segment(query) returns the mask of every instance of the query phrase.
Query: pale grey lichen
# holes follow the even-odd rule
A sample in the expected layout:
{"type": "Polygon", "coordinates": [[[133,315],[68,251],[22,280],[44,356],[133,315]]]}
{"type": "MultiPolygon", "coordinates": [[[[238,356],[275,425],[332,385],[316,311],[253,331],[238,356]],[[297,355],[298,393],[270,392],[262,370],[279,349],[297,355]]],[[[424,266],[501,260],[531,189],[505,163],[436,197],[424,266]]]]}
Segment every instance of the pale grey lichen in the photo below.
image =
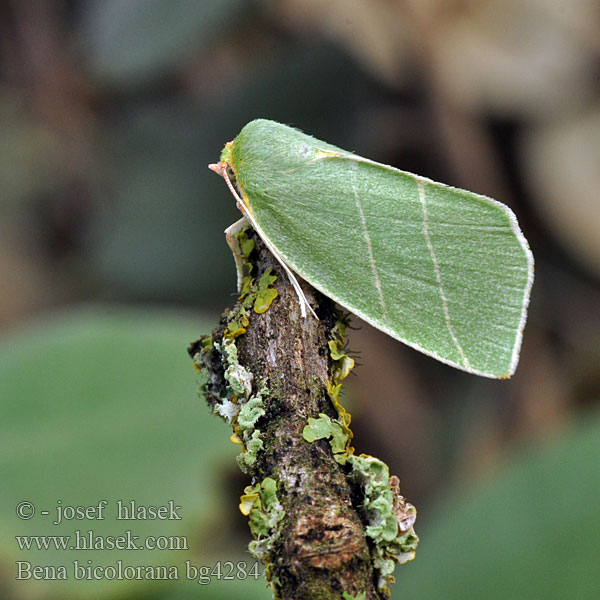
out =
{"type": "Polygon", "coordinates": [[[256,463],[258,452],[264,448],[264,443],[261,437],[260,431],[254,430],[249,438],[244,438],[244,450],[238,457],[238,462],[243,471],[244,469],[244,465],[251,467],[256,463]]]}
{"type": "MultiPolygon", "coordinates": [[[[243,400],[249,396],[252,390],[253,374],[242,365],[238,361],[237,347],[232,339],[223,338],[222,344],[213,341],[213,346],[221,355],[224,365],[224,377],[227,384],[226,389],[227,395],[214,404],[213,411],[224,419],[227,423],[232,424],[239,413],[240,407],[240,400],[243,400]]],[[[216,377],[215,373],[212,377],[216,377]]]]}
{"type": "Polygon", "coordinates": [[[221,403],[217,403],[214,408],[214,412],[218,414],[230,424],[233,423],[232,422],[238,414],[240,409],[238,405],[226,398],[222,399],[221,403]]]}
{"type": "Polygon", "coordinates": [[[238,464],[244,471],[255,464],[259,452],[265,447],[259,431],[255,429],[256,423],[266,413],[263,399],[269,392],[264,384],[253,396],[252,394],[254,378],[252,373],[245,367],[239,363],[237,348],[235,342],[235,336],[224,336],[221,343],[213,342],[214,348],[221,354],[224,370],[224,376],[226,383],[226,396],[221,398],[214,406],[213,411],[234,427],[233,441],[242,445],[242,451],[238,458],[238,464]]]}
{"type": "Polygon", "coordinates": [[[267,387],[263,386],[255,395],[251,397],[241,406],[237,419],[237,426],[236,430],[243,443],[243,451],[238,457],[238,464],[244,471],[246,466],[252,467],[256,462],[258,453],[265,447],[259,430],[255,429],[256,422],[266,413],[262,397],[268,393],[267,387]]]}
{"type": "Polygon", "coordinates": [[[414,558],[418,539],[413,527],[416,517],[416,509],[400,495],[399,481],[395,476],[390,477],[388,466],[379,459],[365,455],[350,455],[346,461],[352,468],[351,477],[360,484],[364,492],[364,508],[367,520],[366,535],[373,540],[373,559],[378,578],[378,591],[388,596],[390,592],[390,586],[394,581],[393,573],[396,563],[404,564],[414,558]]]}
{"type": "Polygon", "coordinates": [[[224,339],[220,346],[215,345],[216,348],[221,351],[223,357],[227,365],[224,376],[232,393],[236,395],[248,398],[252,391],[253,376],[251,372],[238,362],[238,355],[237,348],[233,340],[224,339]]]}
{"type": "Polygon", "coordinates": [[[243,471],[255,464],[259,453],[265,447],[260,432],[255,428],[258,421],[265,413],[264,398],[268,393],[268,388],[264,385],[252,396],[254,376],[248,369],[239,363],[237,348],[233,337],[224,337],[221,344],[215,342],[214,346],[221,354],[224,363],[228,397],[223,398],[215,404],[214,411],[232,425],[234,430],[233,440],[242,445],[242,451],[238,458],[238,464],[243,471]]]}
{"type": "Polygon", "coordinates": [[[264,388],[254,396],[248,399],[240,408],[238,416],[238,424],[241,430],[244,431],[252,430],[259,418],[265,414],[265,410],[263,404],[262,393],[264,392],[264,388]]]}

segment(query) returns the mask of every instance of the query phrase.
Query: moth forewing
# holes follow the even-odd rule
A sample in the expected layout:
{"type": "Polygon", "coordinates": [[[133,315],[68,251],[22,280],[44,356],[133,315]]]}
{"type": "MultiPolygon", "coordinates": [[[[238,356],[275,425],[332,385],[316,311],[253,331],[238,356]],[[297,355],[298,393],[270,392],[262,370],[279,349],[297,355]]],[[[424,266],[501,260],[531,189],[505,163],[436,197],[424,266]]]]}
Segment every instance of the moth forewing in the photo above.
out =
{"type": "Polygon", "coordinates": [[[243,198],[241,210],[287,272],[291,270],[350,311],[391,336],[443,362],[472,373],[490,377],[510,377],[516,368],[533,277],[533,256],[511,210],[495,200],[444,185],[344,151],[284,125],[259,119],[248,124],[221,155],[232,167],[243,198]]]}

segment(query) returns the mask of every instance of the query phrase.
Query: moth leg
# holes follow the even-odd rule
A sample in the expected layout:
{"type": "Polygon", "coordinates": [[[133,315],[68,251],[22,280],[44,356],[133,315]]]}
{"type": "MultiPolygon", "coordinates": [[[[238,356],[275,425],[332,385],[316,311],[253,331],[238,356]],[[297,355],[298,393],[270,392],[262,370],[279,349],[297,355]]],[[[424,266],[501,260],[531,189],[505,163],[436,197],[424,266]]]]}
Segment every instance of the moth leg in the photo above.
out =
{"type": "Polygon", "coordinates": [[[229,166],[226,162],[209,165],[209,168],[223,177],[236,201],[237,206],[244,216],[243,218],[230,226],[226,231],[226,238],[228,231],[235,241],[230,242],[228,237],[227,239],[228,243],[233,252],[237,270],[238,280],[238,291],[241,291],[241,287],[243,276],[241,250],[234,235],[244,226],[249,223],[260,236],[264,243],[284,269],[292,286],[297,294],[300,306],[302,318],[306,318],[307,314],[307,309],[318,321],[318,318],[307,299],[298,281],[277,250],[273,247],[271,243],[260,234],[260,229],[257,225],[255,220],[247,208],[231,181],[227,170],[229,166]]]}
{"type": "MultiPolygon", "coordinates": [[[[233,254],[236,267],[237,277],[237,285],[238,293],[241,292],[243,277],[243,267],[244,261],[241,249],[236,234],[244,228],[251,224],[246,215],[231,225],[225,230],[226,240],[233,254]]],[[[307,309],[316,318],[318,318],[305,296],[301,287],[293,273],[270,244],[265,243],[273,255],[281,265],[287,276],[298,297],[301,309],[301,313],[304,318],[307,316],[307,309]]]]}
{"type": "Polygon", "coordinates": [[[318,318],[307,299],[301,287],[292,271],[286,264],[283,259],[279,254],[270,244],[263,240],[271,252],[281,265],[286,273],[290,282],[298,297],[302,317],[306,319],[307,313],[307,309],[318,321],[318,318]]]}
{"type": "Polygon", "coordinates": [[[244,262],[242,252],[236,234],[246,227],[250,224],[247,218],[244,215],[243,217],[228,227],[225,231],[226,241],[233,255],[236,267],[237,279],[237,289],[239,294],[241,291],[244,273],[243,272],[243,266],[244,262]]]}

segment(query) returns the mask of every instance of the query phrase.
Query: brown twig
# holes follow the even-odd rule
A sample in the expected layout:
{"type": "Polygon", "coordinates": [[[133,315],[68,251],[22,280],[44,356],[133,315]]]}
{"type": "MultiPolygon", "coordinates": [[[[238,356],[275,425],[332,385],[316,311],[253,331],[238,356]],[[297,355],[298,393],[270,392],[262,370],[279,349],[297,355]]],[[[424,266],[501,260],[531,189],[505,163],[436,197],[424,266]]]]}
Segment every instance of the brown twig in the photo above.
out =
{"type": "MultiPolygon", "coordinates": [[[[323,414],[338,423],[340,414],[331,398],[331,383],[335,378],[329,344],[341,317],[329,300],[304,283],[303,290],[320,319],[302,317],[297,296],[279,265],[257,236],[248,233],[254,243],[252,281],[259,282],[265,275],[276,274],[277,299],[261,314],[248,309],[248,297],[226,313],[212,335],[191,345],[188,352],[207,374],[205,394],[209,404],[221,414],[228,413],[238,439],[243,442],[240,466],[250,475],[255,486],[247,489],[241,503],[262,509],[250,513],[250,524],[254,534],[268,521],[271,528],[269,537],[254,542],[254,551],[264,559],[275,597],[285,600],[344,598],[381,599],[387,594],[378,585],[378,574],[374,564],[373,543],[365,533],[368,522],[361,482],[332,450],[332,446],[326,437],[309,443],[303,435],[307,423],[323,414]],[[256,408],[254,427],[261,445],[250,461],[250,436],[242,431],[241,396],[252,398],[256,408]],[[266,480],[276,486],[276,503],[260,485],[266,480]],[[235,343],[235,359],[225,357],[225,345],[235,343]],[[236,376],[238,393],[232,395],[232,380],[236,376]],[[224,408],[223,398],[229,398],[232,402],[224,408]]],[[[396,506],[404,500],[395,490],[396,506]]],[[[396,485],[397,478],[390,478],[390,486],[396,485]]]]}

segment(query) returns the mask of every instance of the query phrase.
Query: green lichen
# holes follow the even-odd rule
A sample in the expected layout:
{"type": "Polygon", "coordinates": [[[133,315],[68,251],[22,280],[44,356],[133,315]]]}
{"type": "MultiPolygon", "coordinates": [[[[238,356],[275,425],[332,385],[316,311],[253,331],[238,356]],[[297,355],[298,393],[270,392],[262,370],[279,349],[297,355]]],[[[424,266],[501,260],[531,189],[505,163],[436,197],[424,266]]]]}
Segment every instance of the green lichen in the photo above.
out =
{"type": "Polygon", "coordinates": [[[265,410],[263,405],[263,401],[261,393],[258,393],[257,395],[250,398],[240,409],[238,416],[238,425],[243,432],[253,429],[255,424],[261,416],[265,415],[265,410]]]}
{"type": "MultiPolygon", "coordinates": [[[[243,271],[243,276],[239,299],[242,300],[248,297],[252,292],[252,287],[254,283],[254,280],[251,275],[254,269],[254,265],[250,258],[251,255],[255,248],[255,240],[247,236],[249,229],[245,228],[236,234],[240,250],[244,259],[242,267],[243,271]]],[[[252,302],[244,302],[241,308],[242,311],[246,311],[251,305],[252,302]]]]}
{"type": "Polygon", "coordinates": [[[268,476],[260,483],[254,486],[247,486],[240,500],[240,510],[249,517],[249,526],[254,539],[249,545],[249,550],[256,559],[267,559],[272,551],[274,542],[279,534],[279,525],[286,514],[277,497],[277,482],[268,476]]]}
{"type": "MultiPolygon", "coordinates": [[[[351,418],[350,414],[340,402],[339,397],[342,385],[341,383],[332,384],[330,381],[327,381],[327,389],[328,395],[338,414],[338,418],[348,438],[348,443],[353,437],[353,433],[350,428],[351,418]]],[[[349,445],[349,452],[352,453],[353,451],[349,445]]]]}
{"type": "Polygon", "coordinates": [[[416,509],[405,501],[400,494],[399,483],[397,477],[390,477],[387,465],[378,459],[367,455],[353,455],[348,457],[346,462],[352,467],[351,477],[362,486],[364,497],[363,505],[367,521],[366,534],[373,542],[372,552],[374,567],[377,572],[378,579],[377,583],[378,591],[386,596],[390,595],[390,586],[395,580],[393,573],[396,563],[402,564],[414,558],[418,540],[413,527],[416,517],[416,509]]]}
{"type": "Polygon", "coordinates": [[[212,347],[220,353],[224,368],[224,376],[226,383],[226,395],[214,403],[213,410],[233,427],[234,432],[231,439],[242,446],[242,451],[238,458],[239,467],[245,471],[256,463],[259,453],[265,448],[260,431],[255,429],[256,422],[265,414],[264,398],[269,392],[264,385],[252,396],[254,376],[249,370],[239,363],[237,347],[233,338],[224,337],[221,343],[213,342],[212,347]]]}
{"type": "Polygon", "coordinates": [[[249,438],[244,443],[244,449],[238,458],[238,462],[241,468],[245,471],[244,465],[251,467],[255,464],[258,457],[258,453],[264,449],[264,443],[260,436],[262,435],[259,430],[255,430],[249,438]]]}
{"type": "MultiPolygon", "coordinates": [[[[328,395],[337,412],[337,419],[322,413],[316,418],[309,418],[303,430],[303,438],[310,443],[322,439],[328,440],[335,460],[344,468],[362,494],[361,504],[366,534],[370,541],[370,548],[377,579],[377,587],[380,594],[388,596],[395,565],[413,559],[418,540],[413,528],[417,511],[400,495],[398,478],[390,477],[388,468],[382,461],[365,455],[355,456],[350,443],[353,436],[350,426],[351,417],[339,400],[342,383],[354,366],[354,360],[346,353],[345,338],[346,322],[341,314],[331,332],[328,344],[332,378],[327,382],[328,395]]],[[[266,311],[278,294],[272,286],[276,279],[269,269],[257,281],[251,276],[254,268],[249,257],[254,252],[255,244],[245,230],[237,234],[241,252],[244,258],[242,287],[238,307],[229,317],[220,343],[209,337],[203,338],[198,351],[193,358],[194,367],[208,377],[206,367],[221,359],[226,383],[224,392],[220,387],[218,401],[211,400],[215,411],[233,426],[232,440],[243,446],[238,462],[243,471],[251,472],[264,448],[264,443],[257,425],[267,412],[265,402],[268,392],[267,388],[254,380],[253,374],[239,362],[236,339],[245,334],[253,311],[260,314],[266,311]]],[[[249,517],[249,524],[254,539],[248,547],[253,556],[265,562],[270,583],[276,594],[277,580],[273,573],[273,550],[285,513],[277,497],[277,482],[268,476],[259,484],[246,487],[240,501],[240,511],[249,517]]],[[[360,592],[355,596],[343,591],[343,600],[366,600],[366,592],[360,592]]]]}
{"type": "Polygon", "coordinates": [[[355,596],[348,593],[348,592],[344,591],[342,597],[343,600],[366,600],[366,592],[362,592],[355,596]]]}
{"type": "MultiPolygon", "coordinates": [[[[236,339],[245,334],[250,321],[251,310],[261,313],[266,311],[277,296],[276,290],[270,286],[278,279],[268,268],[256,283],[252,275],[254,266],[250,257],[255,249],[255,240],[248,236],[249,229],[244,229],[236,234],[243,261],[243,277],[240,301],[235,311],[230,313],[220,342],[209,341],[204,349],[194,357],[194,365],[199,371],[206,362],[206,357],[201,356],[207,352],[218,352],[222,361],[226,385],[224,395],[213,403],[213,410],[233,427],[232,441],[242,446],[242,451],[238,458],[239,466],[245,471],[256,463],[258,455],[265,447],[260,432],[255,429],[256,423],[265,413],[264,400],[267,390],[264,386],[253,395],[253,388],[256,389],[253,374],[239,362],[236,339]]],[[[205,381],[200,390],[206,389],[205,381]]]]}
{"type": "MultiPolygon", "coordinates": [[[[247,298],[251,295],[252,291],[252,287],[254,283],[254,279],[250,275],[252,269],[245,269],[246,273],[243,279],[239,298],[242,299],[247,298]]],[[[245,302],[243,306],[242,304],[242,309],[246,311],[245,302]]],[[[249,265],[252,263],[245,263],[245,265],[249,265]]]]}
{"type": "Polygon", "coordinates": [[[263,401],[263,396],[268,392],[264,386],[256,395],[250,398],[241,407],[237,416],[237,424],[236,431],[242,442],[243,449],[237,460],[241,468],[245,471],[247,467],[252,467],[256,462],[259,452],[264,449],[264,444],[261,438],[261,432],[255,428],[256,423],[261,417],[265,415],[265,409],[263,401]]]}
{"type": "Polygon", "coordinates": [[[245,333],[249,322],[248,318],[244,315],[240,315],[239,319],[234,319],[229,322],[225,330],[224,334],[224,338],[228,340],[232,340],[245,333]]]}
{"type": "Polygon", "coordinates": [[[332,420],[328,415],[321,413],[318,419],[312,418],[308,418],[308,423],[303,430],[303,439],[308,442],[311,443],[319,439],[328,439],[335,459],[338,463],[343,464],[346,462],[349,437],[345,432],[342,424],[336,420],[332,420]]]}
{"type": "MultiPolygon", "coordinates": [[[[394,581],[393,573],[396,563],[403,563],[413,559],[418,540],[413,528],[416,515],[414,507],[406,502],[399,492],[399,480],[395,477],[390,477],[388,466],[376,458],[364,455],[356,456],[350,444],[352,433],[350,429],[350,415],[340,403],[339,398],[342,382],[355,362],[344,351],[345,323],[338,321],[332,331],[332,339],[329,343],[330,356],[333,364],[332,379],[327,385],[328,394],[338,413],[338,419],[333,419],[322,412],[317,419],[310,417],[303,431],[303,437],[309,444],[319,439],[328,439],[336,462],[350,468],[349,477],[359,485],[362,491],[366,535],[370,538],[372,558],[377,577],[378,592],[385,596],[390,595],[390,586],[394,581]]],[[[353,598],[347,592],[344,598],[353,598]]]]}
{"type": "Polygon", "coordinates": [[[339,356],[339,358],[334,360],[337,362],[334,366],[333,375],[336,380],[340,381],[346,378],[349,374],[351,370],[355,365],[354,359],[345,354],[340,356],[338,353],[338,348],[331,346],[335,343],[331,341],[328,344],[330,348],[332,357],[335,356],[339,356]]]}

